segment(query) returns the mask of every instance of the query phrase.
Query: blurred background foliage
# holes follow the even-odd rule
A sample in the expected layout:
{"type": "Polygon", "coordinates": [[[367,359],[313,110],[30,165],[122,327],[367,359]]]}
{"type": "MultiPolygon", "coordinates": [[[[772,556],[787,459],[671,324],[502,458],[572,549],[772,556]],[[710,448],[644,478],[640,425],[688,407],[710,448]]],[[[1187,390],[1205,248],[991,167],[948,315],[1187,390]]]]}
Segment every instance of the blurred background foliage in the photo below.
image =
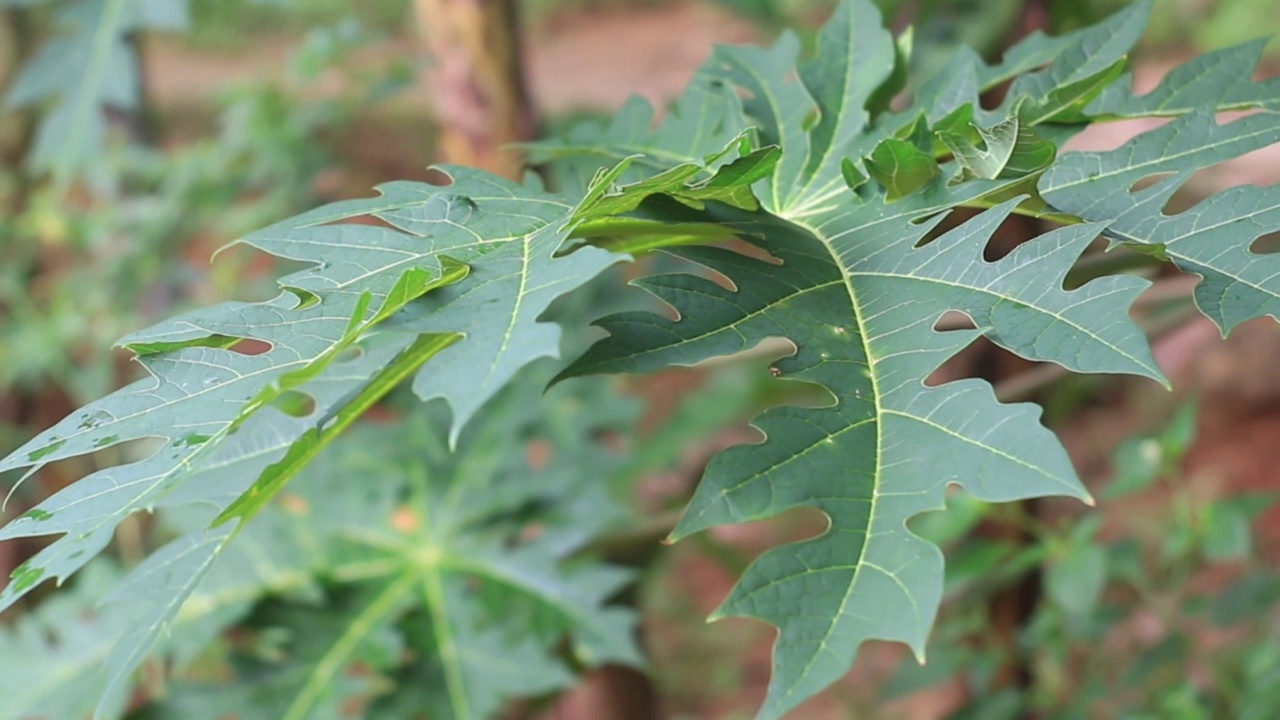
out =
{"type": "MultiPolygon", "coordinates": [[[[397,178],[431,179],[426,166],[440,159],[438,118],[423,77],[431,67],[411,0],[0,0],[0,452],[138,373],[112,344],[118,337],[197,303],[269,297],[281,268],[233,247],[209,263],[212,254],[242,233],[326,200],[366,194],[371,184],[397,178]]],[[[1123,379],[1038,383],[1020,392],[1045,404],[1103,505],[1101,512],[1048,502],[994,507],[957,497],[948,512],[918,518],[917,530],[948,548],[947,602],[923,668],[888,646],[866,653],[850,678],[802,708],[800,717],[999,717],[1270,718],[1280,716],[1277,542],[1263,531],[1276,499],[1267,473],[1246,469],[1274,444],[1273,403],[1238,398],[1280,395],[1240,358],[1276,346],[1270,326],[1235,348],[1201,335],[1191,360],[1172,400],[1123,379]],[[1207,417],[1217,431],[1196,433],[1207,417]],[[1253,386],[1223,379],[1250,376],[1253,386]]],[[[758,354],[704,368],[627,381],[622,388],[642,403],[614,481],[637,512],[626,533],[605,543],[606,555],[643,570],[625,600],[641,610],[654,683],[596,677],[544,717],[633,717],[605,714],[639,693],[658,694],[662,718],[742,717],[763,692],[771,632],[760,626],[707,627],[701,622],[748,560],[766,546],[821,530],[821,520],[798,513],[757,526],[713,532],[658,555],[652,551],[715,449],[753,438],[745,419],[795,392],[774,382],[758,354]]],[[[713,42],[768,38],[785,26],[812,27],[830,11],[830,0],[524,0],[519,3],[527,74],[543,129],[614,109],[640,75],[639,91],[661,102],[679,89],[713,42]]],[[[898,29],[912,25],[922,74],[963,43],[995,58],[1012,39],[1036,30],[1062,32],[1095,22],[1125,4],[1125,0],[877,0],[898,29]]],[[[1151,67],[1279,30],[1280,0],[1158,0],[1141,59],[1151,67]]],[[[24,487],[6,511],[10,517],[63,483],[56,469],[24,487]]],[[[154,543],[148,527],[128,524],[117,555],[128,564],[154,543]]],[[[6,542],[0,549],[2,576],[39,546],[6,542]]],[[[956,372],[1004,378],[1005,364],[968,358],[956,372]]],[[[1280,43],[1271,44],[1266,59],[1280,59],[1280,43]]]]}

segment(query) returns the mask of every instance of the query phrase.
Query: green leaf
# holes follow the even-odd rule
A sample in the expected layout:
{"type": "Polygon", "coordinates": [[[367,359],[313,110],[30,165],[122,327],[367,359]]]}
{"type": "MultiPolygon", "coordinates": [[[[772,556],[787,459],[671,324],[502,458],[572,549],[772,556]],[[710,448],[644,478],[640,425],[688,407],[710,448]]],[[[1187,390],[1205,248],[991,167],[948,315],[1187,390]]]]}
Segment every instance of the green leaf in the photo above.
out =
{"type": "Polygon", "coordinates": [[[1187,61],[1170,72],[1155,89],[1142,96],[1135,96],[1131,89],[1131,78],[1127,75],[1118,82],[1108,87],[1086,109],[1087,115],[1114,117],[1181,116],[1209,106],[1221,111],[1259,109],[1280,110],[1280,79],[1274,78],[1260,82],[1253,82],[1254,73],[1269,38],[1262,38],[1229,48],[1210,52],[1187,61]]]}
{"type": "Polygon", "coordinates": [[[977,125],[976,130],[982,144],[981,148],[959,135],[947,132],[939,133],[938,137],[951,151],[963,170],[960,180],[977,178],[984,179],[994,179],[1002,175],[1013,156],[1019,133],[1019,117],[1014,116],[988,129],[977,125]]]}
{"type": "MultiPolygon", "coordinates": [[[[1132,99],[1119,75],[1151,4],[1139,3],[1104,24],[1059,38],[1031,37],[993,66],[963,51],[898,112],[885,106],[902,85],[906,42],[894,43],[869,0],[852,0],[820,31],[817,57],[802,60],[797,37],[785,34],[771,49],[718,49],[674,110],[655,126],[651,107],[634,101],[610,124],[579,131],[568,143],[539,145],[567,197],[456,168],[449,187],[391,182],[378,198],[335,203],[252,234],[245,241],[310,267],[285,279],[278,299],[191,312],[126,340],[152,376],[78,412],[0,462],[0,471],[30,468],[144,438],[161,438],[153,455],[93,473],[0,531],[0,538],[65,534],[20,568],[0,597],[6,607],[48,577],[65,578],[105,546],[123,517],[158,506],[171,515],[203,507],[175,542],[138,566],[114,597],[142,604],[113,663],[117,690],[168,627],[188,629],[169,646],[175,662],[188,660],[229,623],[243,621],[269,652],[275,626],[298,648],[262,667],[237,654],[233,675],[273,698],[270,716],[325,717],[350,693],[375,694],[382,683],[350,685],[342,671],[353,662],[415,689],[397,697],[372,698],[371,714],[394,718],[423,708],[444,718],[488,715],[508,696],[563,688],[573,666],[636,661],[632,616],[606,603],[631,575],[577,556],[623,515],[600,481],[615,462],[591,439],[600,421],[573,417],[572,407],[541,414],[540,385],[502,392],[531,363],[560,353],[558,300],[622,261],[619,252],[664,251],[685,269],[637,280],[672,312],[628,312],[600,322],[611,333],[567,373],[647,371],[729,355],[781,336],[795,346],[769,373],[824,389],[826,405],[774,408],[757,418],[764,442],[732,448],[713,460],[674,536],[814,506],[831,520],[826,534],[765,553],[749,568],[717,614],[756,617],[780,628],[763,718],[778,718],[844,673],[865,639],[900,640],[921,654],[945,586],[940,550],[908,529],[912,516],[941,508],[950,483],[987,503],[1054,494],[1088,498],[1062,448],[1029,404],[1000,404],[989,384],[975,379],[937,382],[934,371],[981,335],[1021,357],[1078,371],[1162,377],[1127,309],[1146,281],[1104,276],[1067,291],[1063,282],[1082,251],[1099,236],[1146,250],[1203,276],[1196,300],[1223,328],[1280,309],[1279,273],[1245,241],[1280,229],[1275,188],[1236,188],[1178,215],[1165,215],[1166,200],[1194,171],[1279,141],[1269,83],[1225,82],[1204,67],[1175,72],[1155,94],[1132,99]],[[1112,152],[1057,154],[1056,148],[1089,123],[1094,112],[1181,115],[1112,152]],[[355,427],[354,418],[421,364],[414,376],[420,395],[446,398],[397,430],[355,427]],[[267,621],[267,593],[292,606],[334,597],[359,621],[298,639],[283,621],[267,621]],[[1067,225],[1027,239],[997,261],[984,259],[991,238],[1015,211],[1067,225]],[[556,441],[549,468],[534,472],[521,450],[532,436],[556,441]],[[1001,108],[983,111],[978,93],[1013,79],[1001,108]],[[207,523],[229,507],[243,546],[207,523]],[[974,327],[946,332],[934,327],[950,311],[968,315],[974,327]],[[1220,126],[1214,113],[1243,105],[1263,112],[1220,126]],[[242,355],[241,339],[265,342],[268,352],[242,355]],[[1134,184],[1161,173],[1172,177],[1133,194],[1134,184]]],[[[1097,572],[1086,548],[1083,569],[1064,569],[1077,613],[1097,572]]],[[[1185,522],[1180,555],[1201,540],[1185,522]]],[[[1238,69],[1248,57],[1240,51],[1218,58],[1238,69]]]]}
{"type": "MultiPolygon", "coordinates": [[[[893,94],[902,86],[909,47],[901,47],[884,28],[879,10],[871,2],[849,2],[839,4],[817,38],[818,54],[797,68],[801,83],[811,94],[818,111],[818,122],[807,134],[809,153],[802,175],[789,176],[780,170],[775,176],[779,188],[794,184],[791,202],[773,204],[774,211],[790,210],[794,215],[802,212],[801,204],[815,206],[844,191],[842,159],[863,155],[858,149],[867,143],[866,130],[875,114],[888,104],[878,93],[893,94]]],[[[796,156],[798,147],[783,145],[784,151],[796,156]]],[[[779,94],[779,102],[785,102],[786,95],[779,94]]]]}
{"type": "MultiPolygon", "coordinates": [[[[684,163],[697,163],[722,151],[748,130],[741,112],[739,99],[733,88],[704,70],[693,78],[682,95],[664,116],[661,123],[655,123],[653,107],[643,98],[632,96],[608,124],[582,123],[575,126],[566,138],[545,140],[528,144],[531,161],[536,163],[555,162],[550,166],[557,184],[571,194],[584,194],[600,169],[628,160],[631,164],[617,180],[622,183],[634,182],[684,163]]],[[[733,158],[725,156],[720,162],[729,162],[733,158]]]]}
{"type": "MultiPolygon", "coordinates": [[[[448,414],[439,403],[419,408],[393,429],[371,424],[356,427],[325,450],[325,457],[246,524],[233,543],[221,547],[198,582],[156,593],[158,581],[186,576],[195,542],[190,534],[147,559],[110,599],[152,601],[182,592],[190,597],[172,617],[174,639],[167,648],[181,664],[201,653],[215,636],[237,622],[248,628],[307,627],[289,618],[314,616],[323,631],[292,640],[285,662],[251,665],[228,690],[182,684],[162,708],[171,714],[199,710],[216,718],[253,698],[252,711],[271,718],[332,716],[347,696],[377,696],[376,683],[347,681],[345,668],[356,661],[413,689],[377,700],[375,717],[411,702],[447,718],[491,718],[507,696],[555,691],[573,683],[575,672],[555,654],[567,632],[575,664],[590,668],[608,662],[641,663],[633,638],[635,614],[605,604],[631,573],[577,557],[587,543],[630,519],[626,510],[603,490],[602,475],[621,470],[621,462],[596,441],[597,433],[629,431],[637,412],[631,405],[602,405],[604,388],[592,383],[557,388],[540,404],[543,373],[536,373],[506,390],[465,429],[456,452],[447,448],[448,414]],[[411,656],[396,651],[372,664],[356,651],[371,638],[389,633],[415,650],[411,656]],[[549,442],[552,457],[546,467],[533,468],[525,443],[549,442]],[[291,608],[269,600],[275,620],[263,623],[263,601],[269,596],[286,599],[291,608]],[[307,609],[327,596],[338,599],[337,609],[307,609]],[[376,478],[377,483],[352,483],[352,477],[376,478]]],[[[198,495],[175,496],[166,516],[183,528],[200,533],[209,520],[208,500],[236,492],[224,481],[198,495]]],[[[266,443],[260,458],[229,463],[221,477],[286,451],[288,443],[266,443]]],[[[291,423],[298,419],[267,413],[249,421],[291,423]]],[[[254,436],[271,438],[260,426],[254,436]]]]}
{"type": "MultiPolygon", "coordinates": [[[[624,258],[593,246],[558,254],[575,224],[596,221],[663,191],[690,202],[713,200],[755,206],[748,186],[771,169],[777,153],[768,149],[751,153],[741,132],[714,156],[728,160],[709,170],[708,161],[676,168],[659,182],[615,184],[626,163],[613,168],[577,204],[464,168],[450,168],[454,183],[444,188],[417,183],[386,183],[377,198],[337,202],[251,234],[242,241],[281,257],[312,263],[314,267],[285,277],[280,297],[258,304],[232,303],[192,312],[125,339],[152,376],[71,415],[0,463],[0,470],[44,464],[132,440],[161,435],[168,439],[161,451],[131,464],[99,470],[41,504],[36,511],[0,529],[0,539],[65,534],[19,568],[0,594],[0,609],[16,601],[45,579],[68,577],[108,544],[117,525],[128,515],[157,505],[213,466],[240,473],[234,483],[214,482],[244,495],[218,495],[219,521],[251,517],[367,408],[417,370],[416,388],[426,397],[443,396],[454,408],[452,440],[475,412],[526,364],[559,353],[559,328],[539,318],[555,300],[624,258]],[[315,402],[305,424],[274,423],[271,462],[239,463],[250,443],[233,439],[259,415],[287,393],[300,393],[315,402]],[[242,338],[265,342],[271,349],[258,355],[240,354],[235,346],[242,338]],[[343,222],[362,216],[373,216],[385,226],[343,222]],[[363,355],[353,363],[339,360],[353,351],[363,355]],[[216,453],[227,443],[232,451],[229,459],[216,453]]],[[[111,688],[115,693],[174,618],[179,605],[231,537],[223,531],[199,531],[161,554],[166,591],[148,604],[147,617],[121,642],[111,688]]]]}
{"type": "MultiPolygon", "coordinates": [[[[95,609],[96,602],[119,574],[109,563],[98,562],[81,574],[76,583],[17,618],[14,623],[0,626],[0,720],[59,720],[85,717],[92,712],[107,682],[107,669],[103,664],[122,626],[130,622],[132,609],[119,607],[95,609]]],[[[108,715],[119,716],[126,707],[122,699],[106,709],[108,715]]]]}
{"type": "MultiPolygon", "coordinates": [[[[68,533],[24,565],[23,572],[42,578],[69,576],[106,545],[116,525],[130,514],[151,505],[184,482],[214,448],[248,417],[245,408],[266,408],[269,400],[321,372],[372,327],[430,288],[461,278],[457,264],[434,255],[447,246],[455,255],[478,250],[477,233],[461,219],[427,241],[392,229],[350,224],[309,227],[320,222],[363,214],[363,206],[346,213],[339,206],[310,213],[292,227],[276,226],[249,236],[246,241],[279,255],[318,264],[281,280],[287,290],[273,300],[257,304],[231,303],[186,314],[124,340],[151,349],[162,346],[170,349],[138,358],[151,375],[69,416],[0,462],[0,470],[42,465],[132,440],[159,435],[168,440],[161,450],[137,462],[100,470],[41,504],[44,522],[20,519],[0,530],[0,539],[68,533]],[[248,356],[227,348],[203,346],[209,337],[251,338],[270,344],[270,351],[248,356]],[[336,243],[348,251],[342,255],[328,252],[336,243]]],[[[389,188],[402,194],[387,204],[394,208],[397,200],[431,216],[451,215],[458,196],[424,184],[415,195],[404,192],[414,184],[397,184],[389,188]]],[[[0,593],[0,609],[29,591],[30,584],[12,583],[0,593]]],[[[501,206],[496,200],[491,216],[486,202],[478,218],[500,226],[501,206]]],[[[528,213],[504,216],[527,228],[537,217],[528,213]]],[[[401,336],[401,348],[413,343],[413,336],[401,336]]],[[[473,189],[480,191],[488,184],[477,177],[473,189]]],[[[400,348],[389,348],[389,357],[395,357],[400,348]]],[[[321,418],[334,408],[323,407],[321,418]]]]}
{"type": "Polygon", "coordinates": [[[1094,610],[1105,586],[1107,574],[1107,551],[1103,546],[1089,540],[1068,546],[1063,558],[1047,569],[1045,579],[1046,594],[1071,617],[1080,618],[1088,617],[1094,610]]]}
{"type": "Polygon", "coordinates": [[[1211,109],[1201,109],[1138,136],[1113,151],[1065,153],[1039,180],[1040,195],[1055,209],[1092,221],[1108,221],[1107,234],[1120,242],[1160,247],[1183,270],[1203,277],[1195,291],[1196,305],[1226,333],[1243,321],[1265,315],[1280,316],[1280,256],[1253,253],[1248,247],[1254,238],[1280,230],[1280,188],[1241,186],[1219,193],[1176,215],[1166,215],[1164,205],[1194,171],[1280,141],[1280,123],[1275,112],[1265,111],[1225,124],[1218,124],[1211,109]],[[1135,194],[1129,191],[1139,180],[1166,174],[1170,176],[1135,194]]]}
{"type": "MultiPolygon", "coordinates": [[[[609,662],[640,663],[632,636],[635,618],[632,612],[605,606],[606,601],[631,575],[621,569],[567,559],[588,541],[627,516],[600,491],[599,477],[619,465],[593,437],[615,421],[593,417],[583,392],[592,388],[560,388],[545,406],[532,402],[541,394],[538,382],[523,382],[509,390],[463,437],[456,453],[446,450],[440,413],[420,413],[392,434],[377,428],[352,435],[317,476],[307,505],[317,511],[344,512],[343,523],[330,532],[364,550],[354,556],[365,562],[384,557],[393,571],[413,573],[416,611],[407,618],[407,633],[427,655],[400,670],[434,700],[426,706],[439,708],[440,718],[490,718],[506,696],[566,687],[574,674],[551,654],[565,632],[572,636],[571,653],[586,668],[609,662]],[[404,491],[405,505],[382,517],[353,518],[340,501],[322,499],[370,468],[385,468],[389,457],[402,474],[389,480],[404,491]],[[531,471],[521,437],[553,440],[551,465],[531,471]],[[521,517],[531,502],[551,509],[540,516],[521,517]],[[529,528],[539,528],[535,539],[528,539],[529,528]]],[[[307,520],[328,527],[322,515],[307,520]]],[[[341,563],[351,550],[332,556],[341,563]]],[[[321,573],[343,574],[336,568],[321,573]]]]}
{"type": "Polygon", "coordinates": [[[365,385],[369,376],[389,363],[396,348],[367,344],[359,358],[336,364],[306,387],[317,408],[310,414],[295,418],[269,407],[249,418],[236,434],[220,445],[184,484],[157,499],[154,505],[168,514],[199,506],[199,521],[183,528],[186,533],[137,564],[103,602],[132,604],[137,608],[135,620],[118,628],[121,632],[108,658],[109,681],[103,693],[99,713],[129,691],[131,676],[159,640],[169,634],[175,622],[182,627],[169,646],[181,666],[186,664],[231,620],[248,610],[245,604],[265,590],[296,589],[300,581],[295,573],[280,577],[269,571],[279,563],[287,565],[291,558],[278,532],[255,543],[253,531],[238,539],[234,554],[245,553],[245,562],[235,568],[230,593],[215,599],[200,599],[183,605],[211,570],[216,570],[238,524],[208,528],[208,507],[226,508],[270,468],[278,465],[321,420],[325,408],[340,406],[342,400],[365,385]]]}
{"type": "Polygon", "coordinates": [[[11,107],[45,107],[26,161],[35,172],[52,171],[62,183],[102,151],[108,127],[104,108],[135,109],[139,101],[138,58],[127,37],[130,32],[149,28],[168,29],[186,26],[186,0],[140,3],[129,0],[74,0],[58,7],[55,24],[58,31],[21,69],[3,100],[11,107]]]}
{"type": "Polygon", "coordinates": [[[1280,599],[1280,579],[1271,570],[1252,572],[1227,585],[1215,598],[1211,611],[1211,619],[1216,626],[1225,627],[1260,618],[1270,611],[1280,599]]]}
{"type": "MultiPolygon", "coordinates": [[[[1019,121],[1016,140],[1009,160],[1003,170],[1001,177],[1011,178],[1028,177],[1048,168],[1056,158],[1057,150],[1053,143],[1040,137],[1029,123],[1019,121]]],[[[1015,117],[1018,111],[1014,108],[1015,117]]]]}
{"type": "Polygon", "coordinates": [[[365,697],[376,689],[370,672],[385,669],[403,649],[404,642],[391,622],[410,597],[413,576],[401,575],[386,583],[371,582],[360,588],[347,588],[326,598],[323,605],[270,601],[257,608],[248,621],[246,629],[271,638],[271,645],[260,652],[267,660],[248,653],[232,655],[232,682],[217,686],[180,682],[167,689],[165,697],[148,711],[158,718],[173,717],[195,720],[219,720],[230,715],[247,720],[288,720],[311,719],[338,720],[347,715],[347,703],[365,697]],[[366,670],[360,675],[346,671],[351,663],[359,662],[366,670]]]}
{"type": "MultiPolygon", "coordinates": [[[[901,639],[920,653],[941,593],[941,559],[936,548],[905,531],[904,521],[921,511],[941,508],[944,486],[957,481],[988,502],[1055,493],[1087,497],[1061,449],[1027,406],[1001,406],[986,384],[968,381],[929,387],[924,382],[935,368],[981,333],[1021,355],[1089,372],[1125,372],[1161,378],[1144,340],[1123,311],[1146,283],[1132,278],[1102,278],[1069,293],[1061,289],[1064,275],[1104,224],[1065,227],[1028,242],[998,262],[984,261],[982,251],[993,232],[1024,198],[1016,197],[928,242],[924,240],[950,208],[1010,195],[1027,182],[999,176],[1013,154],[1021,124],[1015,111],[1001,138],[1003,155],[982,169],[997,179],[943,180],[960,173],[956,162],[942,168],[913,141],[883,135],[906,127],[923,109],[910,107],[847,145],[875,148],[866,168],[886,187],[884,194],[862,185],[844,204],[806,195],[790,179],[804,175],[786,160],[789,152],[807,153],[814,141],[796,121],[795,108],[819,92],[791,79],[794,49],[785,38],[772,51],[723,53],[725,77],[746,89],[745,111],[784,152],[771,190],[761,191],[762,203],[774,218],[719,209],[702,214],[663,209],[668,221],[720,223],[735,229],[778,261],[766,264],[725,250],[682,246],[668,251],[728,277],[732,290],[692,275],[660,275],[635,282],[677,310],[678,321],[639,312],[600,321],[610,335],[571,367],[569,373],[644,372],[742,351],[769,337],[788,337],[797,351],[776,364],[775,375],[825,385],[834,396],[829,408],[777,408],[755,421],[767,438],[762,445],[735,447],[713,460],[674,538],[719,524],[757,520],[803,504],[826,511],[833,527],[820,538],[767,553],[751,566],[717,614],[758,617],[780,628],[771,685],[759,717],[775,719],[843,673],[863,639],[901,639]],[[963,310],[978,329],[939,333],[932,326],[946,310],[963,310]]],[[[1033,174],[1053,160],[1052,146],[1031,135],[1026,166],[1011,175],[1033,174]]],[[[940,119],[964,106],[922,91],[926,117],[940,119]]]]}
{"type": "Polygon", "coordinates": [[[1203,524],[1201,546],[1205,559],[1211,562],[1217,562],[1243,559],[1251,553],[1252,547],[1251,527],[1252,519],[1247,513],[1229,503],[1213,503],[1204,508],[1201,518],[1203,524]]]}
{"type": "Polygon", "coordinates": [[[1125,57],[1140,37],[1148,21],[1153,5],[1152,0],[1140,0],[1117,12],[1102,22],[1058,37],[1048,37],[1039,32],[1032,33],[1007,51],[999,64],[981,68],[979,85],[984,90],[992,88],[1010,79],[1017,78],[1008,98],[1015,98],[1038,91],[1051,91],[1103,73],[1125,57]],[[1030,72],[1047,65],[1041,72],[1030,72]]]}
{"type": "Polygon", "coordinates": [[[1106,499],[1115,499],[1147,489],[1159,478],[1164,464],[1164,457],[1160,444],[1156,439],[1148,437],[1127,438],[1115,450],[1112,460],[1115,474],[1101,496],[1106,499]]]}
{"type": "MultiPolygon", "coordinates": [[[[290,444],[309,441],[316,450],[314,428],[359,403],[390,388],[377,386],[381,370],[416,342],[416,333],[385,333],[372,357],[375,365],[358,364],[359,372],[345,379],[340,390],[327,394],[310,386],[327,371],[342,375],[340,356],[426,291],[456,281],[467,274],[457,259],[509,252],[504,246],[528,247],[527,236],[537,234],[543,248],[549,246],[548,233],[562,240],[573,205],[472,171],[459,171],[448,189],[414,183],[393,183],[383,186],[383,198],[337,203],[247,236],[244,241],[283,257],[315,263],[315,267],[284,278],[285,291],[276,299],[260,304],[231,303],[190,313],[124,340],[149,353],[139,358],[151,376],[77,412],[26,444],[0,464],[0,470],[44,464],[135,439],[163,435],[168,441],[161,450],[139,461],[97,471],[39,505],[40,518],[22,517],[0,530],[0,539],[67,533],[25,563],[0,593],[0,608],[10,605],[44,579],[67,577],[105,547],[118,523],[133,512],[151,507],[201,470],[231,433],[287,391],[302,387],[317,403],[311,427],[293,427],[290,444]],[[265,354],[243,355],[225,346],[209,347],[208,338],[253,338],[272,346],[265,354]],[[409,232],[371,225],[323,224],[369,213],[410,228],[409,232]]],[[[279,484],[298,468],[294,465],[287,473],[266,465],[264,482],[279,484]]],[[[547,302],[560,294],[552,287],[540,290],[547,302]]],[[[576,252],[561,264],[582,263],[576,252]]],[[[476,343],[477,327],[467,339],[476,343]]],[[[482,401],[483,387],[473,394],[482,401]]]]}
{"type": "Polygon", "coordinates": [[[875,220],[907,202],[928,203],[914,194],[890,206],[870,202],[834,215],[816,229],[737,217],[723,218],[782,262],[776,266],[719,249],[683,248],[675,251],[732,279],[734,292],[694,276],[669,274],[637,282],[680,311],[680,322],[644,313],[615,316],[600,323],[611,334],[571,368],[575,372],[641,372],[738,352],[772,335],[792,338],[797,354],[776,364],[781,376],[825,385],[836,396],[832,407],[813,409],[785,408],[766,412],[755,423],[769,439],[762,445],[735,447],[713,460],[674,537],[716,525],[760,519],[803,504],[819,507],[831,518],[832,530],[817,539],[766,554],[749,568],[717,616],[756,616],[781,628],[769,693],[761,717],[777,717],[845,671],[859,643],[871,637],[903,640],[920,652],[941,593],[941,558],[936,548],[905,531],[906,518],[941,506],[946,483],[962,482],[978,497],[994,502],[1041,494],[1086,495],[1059,446],[1039,423],[1032,405],[1000,406],[986,384],[970,380],[928,388],[923,381],[937,365],[974,339],[979,331],[935,332],[932,323],[948,308],[964,309],[995,340],[1024,354],[1099,370],[1157,373],[1138,332],[1119,311],[1103,322],[1074,320],[1103,297],[1135,297],[1143,283],[1111,277],[1069,293],[1054,289],[1076,256],[1098,231],[1096,226],[1067,227],[1034,241],[994,265],[981,260],[982,246],[1014,205],[1009,202],[919,248],[914,247],[934,223],[881,225],[875,220]],[[803,596],[807,610],[797,615],[791,603],[803,596]]]}
{"type": "Polygon", "coordinates": [[[866,160],[866,165],[869,172],[886,190],[888,200],[895,200],[910,194],[921,188],[939,174],[940,170],[932,156],[908,142],[894,138],[887,138],[880,143],[866,160]]]}

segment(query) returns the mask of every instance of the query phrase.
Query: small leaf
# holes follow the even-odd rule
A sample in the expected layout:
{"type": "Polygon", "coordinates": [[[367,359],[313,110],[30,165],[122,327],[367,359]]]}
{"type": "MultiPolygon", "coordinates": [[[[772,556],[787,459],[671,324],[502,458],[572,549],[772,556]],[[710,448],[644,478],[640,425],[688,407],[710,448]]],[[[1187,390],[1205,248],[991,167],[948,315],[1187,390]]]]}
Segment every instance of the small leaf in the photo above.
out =
{"type": "Polygon", "coordinates": [[[1008,119],[989,128],[979,126],[975,128],[980,139],[981,147],[962,136],[946,132],[939,132],[937,136],[951,151],[964,172],[956,179],[960,181],[974,178],[985,179],[995,179],[1003,174],[1012,156],[1018,139],[1019,127],[1019,118],[1015,115],[1008,119]]]}
{"type": "Polygon", "coordinates": [[[1269,570],[1261,572],[1255,571],[1231,583],[1220,592],[1215,599],[1211,612],[1211,618],[1216,625],[1224,627],[1259,618],[1271,610],[1280,599],[1280,578],[1269,570]]]}
{"type": "Polygon", "coordinates": [[[1230,504],[1215,503],[1206,507],[1202,515],[1203,524],[1201,546],[1205,559],[1210,562],[1236,560],[1247,557],[1252,551],[1251,517],[1230,504]]]}
{"type": "Polygon", "coordinates": [[[882,141],[867,159],[867,168],[870,173],[886,190],[888,200],[895,200],[910,194],[923,186],[939,174],[939,168],[933,158],[910,143],[894,138],[889,138],[882,141]]]}
{"type": "Polygon", "coordinates": [[[847,187],[851,190],[856,190],[864,184],[870,177],[860,171],[857,166],[852,160],[845,158],[842,162],[841,166],[842,174],[845,180],[847,187]]]}
{"type": "Polygon", "coordinates": [[[1101,496],[1107,499],[1115,499],[1146,490],[1159,478],[1164,467],[1164,453],[1158,440],[1149,437],[1128,438],[1117,447],[1112,459],[1115,474],[1101,496]]]}
{"type": "Polygon", "coordinates": [[[1181,406],[1176,412],[1171,420],[1162,430],[1159,437],[1160,448],[1170,464],[1179,462],[1191,448],[1197,434],[1199,406],[1198,402],[1190,402],[1181,406]]]}
{"type": "Polygon", "coordinates": [[[1049,567],[1046,573],[1045,586],[1048,596],[1071,617],[1084,618],[1093,613],[1106,582],[1107,572],[1107,551],[1100,545],[1091,542],[1073,545],[1066,550],[1065,555],[1060,561],[1049,567]]]}

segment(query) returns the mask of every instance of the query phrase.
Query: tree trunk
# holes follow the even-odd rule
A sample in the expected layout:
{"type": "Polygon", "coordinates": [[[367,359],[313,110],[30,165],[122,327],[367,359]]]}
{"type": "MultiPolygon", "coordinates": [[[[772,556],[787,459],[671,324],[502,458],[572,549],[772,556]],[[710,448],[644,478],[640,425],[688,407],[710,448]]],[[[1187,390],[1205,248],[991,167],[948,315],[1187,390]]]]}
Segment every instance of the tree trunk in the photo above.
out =
{"type": "Polygon", "coordinates": [[[431,75],[440,127],[439,154],[445,162],[481,168],[512,179],[519,179],[524,170],[523,153],[507,145],[533,139],[536,125],[524,79],[515,0],[416,0],[415,7],[422,36],[435,60],[431,75]]]}

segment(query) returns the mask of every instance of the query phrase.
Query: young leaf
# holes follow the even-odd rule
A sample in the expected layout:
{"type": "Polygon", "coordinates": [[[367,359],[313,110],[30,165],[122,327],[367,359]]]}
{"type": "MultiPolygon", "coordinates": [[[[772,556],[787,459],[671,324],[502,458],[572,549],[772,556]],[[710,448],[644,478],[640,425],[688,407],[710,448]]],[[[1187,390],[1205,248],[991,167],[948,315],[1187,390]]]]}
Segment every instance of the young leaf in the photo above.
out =
{"type": "MultiPolygon", "coordinates": [[[[576,125],[566,138],[545,140],[528,144],[531,161],[536,163],[555,162],[552,166],[557,184],[569,193],[584,193],[600,168],[630,160],[630,165],[617,180],[622,183],[637,181],[684,163],[696,163],[719,153],[748,130],[739,107],[739,98],[731,86],[705,72],[695,75],[678,100],[665,114],[661,123],[655,124],[653,107],[640,97],[631,97],[606,126],[588,122],[576,125]]],[[[733,158],[723,157],[720,162],[727,162],[733,158]]]]}
{"type": "Polygon", "coordinates": [[[911,143],[894,138],[887,138],[880,143],[866,160],[866,164],[869,174],[885,187],[887,200],[895,200],[915,192],[939,174],[939,167],[934,159],[911,143]]]}
{"type": "Polygon", "coordinates": [[[1065,557],[1049,568],[1045,578],[1045,585],[1048,596],[1070,616],[1076,618],[1086,618],[1094,611],[1105,585],[1107,574],[1107,549],[1093,540],[1084,540],[1067,547],[1065,557]]]}
{"type": "Polygon", "coordinates": [[[975,128],[984,146],[980,148],[961,135],[945,132],[938,134],[939,139],[949,148],[963,170],[962,179],[994,179],[1001,176],[1012,159],[1019,135],[1020,125],[1017,114],[1008,119],[989,128],[979,126],[975,128]]]}

